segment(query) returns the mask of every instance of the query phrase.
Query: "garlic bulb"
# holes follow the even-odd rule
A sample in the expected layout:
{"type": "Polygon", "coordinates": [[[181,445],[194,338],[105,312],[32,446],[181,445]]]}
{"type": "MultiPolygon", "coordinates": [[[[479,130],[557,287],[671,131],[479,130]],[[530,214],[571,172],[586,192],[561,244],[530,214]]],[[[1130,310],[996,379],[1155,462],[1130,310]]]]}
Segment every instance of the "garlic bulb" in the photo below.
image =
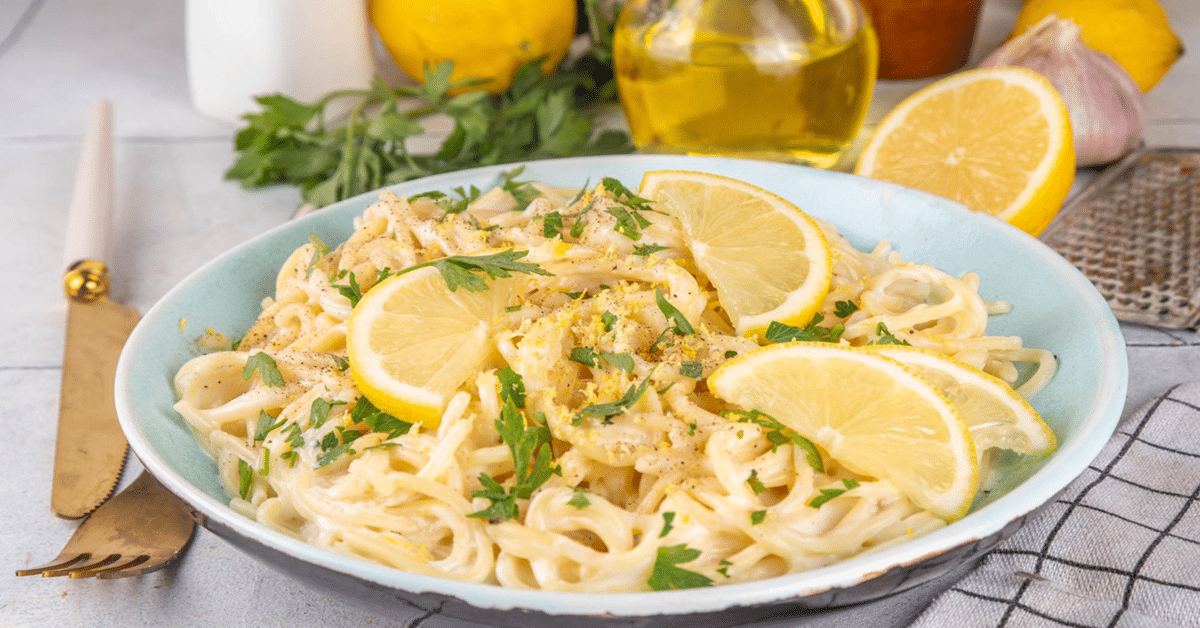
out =
{"type": "Polygon", "coordinates": [[[1136,148],[1142,141],[1146,124],[1143,94],[1127,71],[1106,54],[1096,51],[1080,40],[1080,27],[1071,19],[1061,19],[1055,14],[1051,14],[1019,36],[1007,42],[984,60],[980,66],[1018,65],[1033,70],[1044,76],[1059,92],[1067,107],[1073,131],[1077,166],[1090,166],[1108,163],[1136,148]]]}

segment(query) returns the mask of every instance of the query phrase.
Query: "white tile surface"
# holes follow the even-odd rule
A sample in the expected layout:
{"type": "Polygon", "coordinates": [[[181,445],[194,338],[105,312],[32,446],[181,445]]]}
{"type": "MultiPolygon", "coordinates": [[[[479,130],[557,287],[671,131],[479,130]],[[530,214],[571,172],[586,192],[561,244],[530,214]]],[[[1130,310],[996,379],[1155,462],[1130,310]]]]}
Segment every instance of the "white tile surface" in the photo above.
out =
{"type": "MultiPolygon", "coordinates": [[[[63,306],[59,290],[63,222],[71,191],[84,117],[92,100],[105,96],[115,102],[117,227],[114,296],[144,311],[182,277],[218,253],[288,218],[299,199],[293,189],[246,192],[221,177],[234,157],[230,139],[234,128],[198,116],[188,102],[183,45],[183,3],[158,0],[7,0],[0,4],[0,243],[4,256],[0,314],[0,426],[7,438],[7,477],[0,487],[0,562],[9,572],[53,557],[76,525],[51,516],[49,498],[62,344],[63,306]]],[[[0,627],[115,626],[424,626],[455,626],[440,615],[418,620],[410,608],[384,618],[307,588],[261,565],[201,529],[178,566],[140,578],[103,582],[0,577],[0,627]]],[[[1150,145],[1200,145],[1200,4],[1194,0],[1162,0],[1174,26],[1191,50],[1147,97],[1150,145]]],[[[1125,326],[1131,361],[1130,409],[1170,385],[1200,378],[1200,339],[1194,334],[1125,326]]],[[[813,616],[780,618],[763,626],[902,626],[947,580],[877,604],[813,616]]],[[[987,0],[973,59],[978,60],[1003,40],[1019,7],[1019,0],[987,0]]],[[[927,80],[881,83],[871,113],[873,120],[927,80]]],[[[137,474],[138,464],[131,460],[125,481],[137,474]]],[[[1080,185],[1095,173],[1081,170],[1080,185]]]]}

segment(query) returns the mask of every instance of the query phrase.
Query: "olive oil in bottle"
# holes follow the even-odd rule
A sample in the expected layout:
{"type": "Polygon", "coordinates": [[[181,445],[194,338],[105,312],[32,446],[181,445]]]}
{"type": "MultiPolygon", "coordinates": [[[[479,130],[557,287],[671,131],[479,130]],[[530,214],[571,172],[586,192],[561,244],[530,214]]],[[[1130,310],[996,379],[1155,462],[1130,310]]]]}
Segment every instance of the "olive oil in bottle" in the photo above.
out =
{"type": "Polygon", "coordinates": [[[853,143],[863,123],[875,83],[878,55],[874,33],[855,0],[678,0],[672,3],[655,0],[631,0],[619,19],[614,43],[615,65],[619,95],[635,143],[642,151],[733,156],[789,161],[827,168],[835,166],[853,143]]]}

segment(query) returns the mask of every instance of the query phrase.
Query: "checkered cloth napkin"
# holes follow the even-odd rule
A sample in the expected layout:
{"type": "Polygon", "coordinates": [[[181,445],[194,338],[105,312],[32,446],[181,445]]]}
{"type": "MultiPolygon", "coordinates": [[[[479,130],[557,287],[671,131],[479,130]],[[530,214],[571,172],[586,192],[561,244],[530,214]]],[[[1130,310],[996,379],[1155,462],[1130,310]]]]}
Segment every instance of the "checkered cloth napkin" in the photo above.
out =
{"type": "Polygon", "coordinates": [[[1025,526],[986,556],[978,567],[936,599],[915,621],[912,628],[975,627],[1125,627],[1200,626],[1200,383],[1176,386],[1125,419],[1096,460],[1053,502],[1029,519],[1025,526]]]}

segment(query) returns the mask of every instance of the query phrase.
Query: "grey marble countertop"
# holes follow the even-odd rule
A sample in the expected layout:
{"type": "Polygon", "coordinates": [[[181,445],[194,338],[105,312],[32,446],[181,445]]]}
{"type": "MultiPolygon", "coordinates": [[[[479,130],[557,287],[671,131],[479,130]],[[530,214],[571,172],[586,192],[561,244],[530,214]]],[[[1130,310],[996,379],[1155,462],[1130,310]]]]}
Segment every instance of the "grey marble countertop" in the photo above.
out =
{"type": "MultiPolygon", "coordinates": [[[[76,626],[329,626],[456,626],[443,616],[386,615],[356,607],[339,596],[308,588],[244,555],[201,528],[178,564],[148,576],[111,581],[17,578],[11,573],[54,557],[77,523],[54,518],[49,509],[65,312],[60,286],[64,223],[78,161],[82,129],[91,102],[102,97],[113,101],[115,120],[115,223],[113,297],[144,312],[179,280],[210,258],[288,219],[300,201],[296,191],[284,188],[247,192],[221,176],[233,159],[232,126],[201,117],[190,104],[184,52],[184,3],[155,0],[7,0],[0,4],[0,225],[0,247],[4,252],[4,296],[0,314],[0,426],[6,442],[8,474],[0,485],[0,564],[9,575],[0,574],[0,628],[76,626]]],[[[1191,50],[1147,96],[1150,146],[1200,146],[1200,4],[1194,0],[1162,0],[1176,30],[1191,50]]],[[[1172,384],[1200,380],[1200,335],[1124,324],[1131,373],[1127,413],[1172,384]]],[[[825,613],[776,618],[759,626],[903,626],[962,571],[878,603],[825,613]]],[[[993,49],[1010,29],[1020,0],[986,0],[973,60],[993,49]]],[[[872,121],[925,82],[881,82],[869,115],[872,121]]],[[[140,466],[131,456],[122,484],[130,482],[140,466]]],[[[1096,173],[1080,170],[1076,190],[1096,173]]]]}

